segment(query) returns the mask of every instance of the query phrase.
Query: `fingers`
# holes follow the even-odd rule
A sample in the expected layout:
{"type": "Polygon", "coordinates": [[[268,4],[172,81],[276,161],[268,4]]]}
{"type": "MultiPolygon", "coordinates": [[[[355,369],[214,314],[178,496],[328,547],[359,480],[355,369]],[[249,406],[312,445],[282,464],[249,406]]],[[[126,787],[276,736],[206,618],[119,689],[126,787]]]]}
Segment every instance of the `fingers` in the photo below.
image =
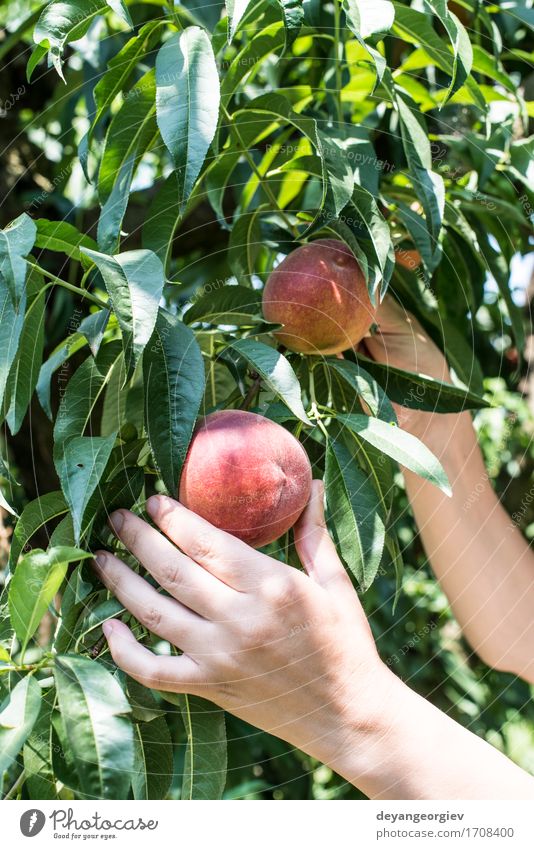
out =
{"type": "Polygon", "coordinates": [[[103,583],[134,616],[150,631],[187,651],[192,651],[206,644],[211,635],[211,624],[176,601],[159,593],[146,581],[115,556],[108,552],[100,551],[95,554],[94,567],[103,583]]]}
{"type": "Polygon", "coordinates": [[[109,620],[102,625],[113,659],[117,665],[133,678],[148,688],[164,690],[181,693],[195,693],[202,690],[202,677],[199,665],[187,655],[175,656],[164,656],[156,655],[137,641],[128,627],[118,620],[109,620]]]}
{"type": "Polygon", "coordinates": [[[244,591],[257,584],[258,579],[265,568],[265,557],[240,540],[228,533],[217,528],[176,501],[166,496],[153,496],[147,500],[146,509],[153,520],[168,537],[191,558],[220,580],[237,590],[244,591]]]}
{"type": "Polygon", "coordinates": [[[322,481],[316,480],[312,482],[312,493],[307,507],[294,528],[295,545],[301,562],[309,576],[326,589],[345,594],[350,593],[352,601],[355,594],[351,583],[340,560],[333,542],[326,527],[323,502],[324,496],[324,486],[322,481]]]}
{"type": "Polygon", "coordinates": [[[111,515],[110,524],[120,539],[131,553],[138,559],[152,576],[174,597],[192,610],[209,619],[217,619],[223,616],[222,611],[230,606],[234,600],[232,591],[223,583],[207,572],[180,551],[166,538],[140,518],[127,510],[118,510],[111,515]]]}

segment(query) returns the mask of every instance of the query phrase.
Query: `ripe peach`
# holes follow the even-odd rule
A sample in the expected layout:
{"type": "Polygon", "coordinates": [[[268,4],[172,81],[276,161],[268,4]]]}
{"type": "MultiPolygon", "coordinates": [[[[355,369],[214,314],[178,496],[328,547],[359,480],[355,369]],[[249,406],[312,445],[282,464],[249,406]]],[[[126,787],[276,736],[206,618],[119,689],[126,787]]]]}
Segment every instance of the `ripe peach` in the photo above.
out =
{"type": "Polygon", "coordinates": [[[229,532],[254,547],[261,547],[277,539],[295,524],[310,497],[312,475],[310,461],[300,442],[277,423],[253,413],[237,410],[225,410],[209,414],[198,426],[191,442],[182,473],[178,499],[187,507],[219,528],[229,532]]]}
{"type": "Polygon", "coordinates": [[[283,329],[274,334],[279,342],[294,351],[310,354],[334,354],[355,346],[367,333],[375,318],[375,310],[370,301],[364,276],[356,259],[345,243],[334,239],[321,239],[300,247],[287,256],[270,274],[263,292],[263,312],[267,321],[284,325],[283,329]]]}

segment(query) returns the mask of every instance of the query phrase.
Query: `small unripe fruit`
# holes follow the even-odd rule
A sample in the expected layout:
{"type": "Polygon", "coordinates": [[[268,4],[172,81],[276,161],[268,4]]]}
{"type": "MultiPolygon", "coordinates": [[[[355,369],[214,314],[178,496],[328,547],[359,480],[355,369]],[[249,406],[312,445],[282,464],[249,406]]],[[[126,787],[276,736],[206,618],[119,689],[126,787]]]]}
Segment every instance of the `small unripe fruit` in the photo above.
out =
{"type": "Polygon", "coordinates": [[[253,413],[237,410],[226,410],[209,414],[198,426],[191,442],[182,473],[179,490],[179,500],[188,508],[219,528],[227,531],[256,548],[261,547],[277,539],[296,523],[310,497],[312,476],[310,461],[301,444],[287,431],[275,422],[253,413]]]}
{"type": "Polygon", "coordinates": [[[267,321],[284,325],[282,330],[275,332],[277,340],[291,350],[308,354],[335,354],[355,346],[368,332],[375,319],[375,310],[371,303],[364,276],[356,259],[345,243],[334,239],[321,239],[300,247],[290,254],[271,272],[263,292],[263,312],[267,321]]]}

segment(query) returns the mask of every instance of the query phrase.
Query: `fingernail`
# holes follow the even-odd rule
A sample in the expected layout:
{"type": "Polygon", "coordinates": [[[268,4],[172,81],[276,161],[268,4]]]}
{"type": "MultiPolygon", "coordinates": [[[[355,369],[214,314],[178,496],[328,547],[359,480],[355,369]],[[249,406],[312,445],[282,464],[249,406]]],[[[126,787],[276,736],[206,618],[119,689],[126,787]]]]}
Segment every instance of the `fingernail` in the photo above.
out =
{"type": "Polygon", "coordinates": [[[161,501],[160,497],[156,496],[151,496],[146,503],[146,509],[149,515],[154,518],[158,515],[161,505],[161,501]]]}
{"type": "Polygon", "coordinates": [[[100,551],[95,553],[94,560],[95,566],[99,569],[103,570],[105,568],[107,556],[106,552],[100,551]]]}
{"type": "Polygon", "coordinates": [[[102,629],[104,634],[106,638],[109,638],[113,630],[113,623],[110,621],[105,621],[102,625],[102,629]]]}
{"type": "Polygon", "coordinates": [[[113,512],[109,518],[109,523],[113,530],[118,534],[119,534],[124,523],[124,516],[121,511],[113,512]]]}

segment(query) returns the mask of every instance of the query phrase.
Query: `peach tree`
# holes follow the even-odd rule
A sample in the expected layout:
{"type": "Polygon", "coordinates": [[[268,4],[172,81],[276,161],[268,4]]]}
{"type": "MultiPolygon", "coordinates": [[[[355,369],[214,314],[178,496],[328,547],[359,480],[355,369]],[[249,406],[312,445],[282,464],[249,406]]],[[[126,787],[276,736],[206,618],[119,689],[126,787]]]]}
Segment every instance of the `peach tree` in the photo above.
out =
{"type": "MultiPolygon", "coordinates": [[[[175,650],[141,627],[99,583],[88,562],[95,547],[120,548],[105,519],[119,505],[141,513],[152,492],[177,493],[184,460],[198,417],[227,408],[251,410],[280,424],[303,442],[316,476],[325,478],[328,523],[350,576],[371,606],[381,606],[385,631],[403,608],[404,506],[398,463],[448,490],[447,476],[429,449],[398,426],[393,404],[443,413],[487,407],[483,377],[520,370],[525,319],[508,286],[513,254],[527,249],[532,219],[532,106],[524,80],[532,58],[527,35],[533,12],[528,2],[344,0],[231,0],[213,3],[115,0],[53,0],[15,3],[4,19],[2,113],[10,132],[0,249],[0,390],[3,414],[2,509],[12,530],[0,609],[0,764],[6,798],[220,798],[231,766],[228,797],[266,792],[270,783],[242,765],[288,755],[282,744],[246,728],[201,699],[146,690],[113,666],[100,626],[110,617],[123,617],[157,653],[175,650]],[[356,349],[341,358],[298,354],[280,345],[262,311],[262,290],[272,269],[298,246],[319,238],[340,239],[357,258],[373,305],[387,293],[414,314],[450,361],[455,383],[447,384],[375,362],[356,349]],[[10,66],[27,75],[16,89],[10,66]]],[[[311,793],[302,776],[316,766],[296,757],[272,781],[295,781],[296,795],[311,793]]],[[[290,532],[268,551],[299,568],[290,532]]]]}

